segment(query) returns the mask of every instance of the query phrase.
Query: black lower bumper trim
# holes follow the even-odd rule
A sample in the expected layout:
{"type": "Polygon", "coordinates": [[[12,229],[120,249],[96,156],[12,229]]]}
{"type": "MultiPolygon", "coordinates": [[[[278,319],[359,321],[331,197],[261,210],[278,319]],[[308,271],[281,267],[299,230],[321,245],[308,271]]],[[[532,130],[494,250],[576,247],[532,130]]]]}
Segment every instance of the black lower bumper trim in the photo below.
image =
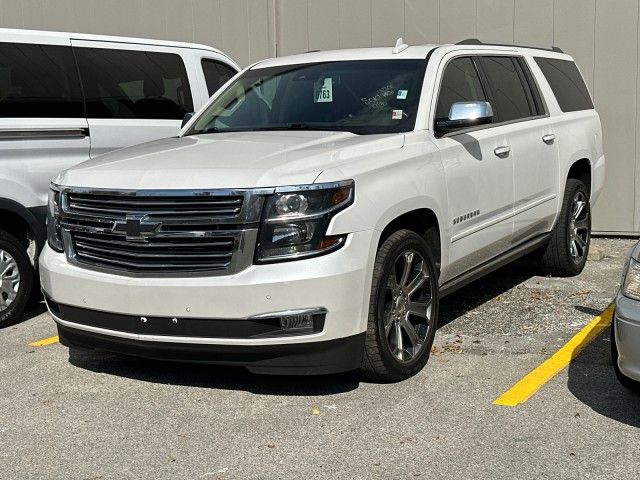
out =
{"type": "Polygon", "coordinates": [[[330,374],[349,371],[360,368],[364,345],[365,333],[339,339],[319,342],[271,345],[247,346],[152,342],[128,339],[69,328],[59,324],[58,329],[60,343],[71,348],[97,349],[122,354],[153,359],[226,365],[242,366],[254,373],[288,375],[303,375],[330,374]]]}

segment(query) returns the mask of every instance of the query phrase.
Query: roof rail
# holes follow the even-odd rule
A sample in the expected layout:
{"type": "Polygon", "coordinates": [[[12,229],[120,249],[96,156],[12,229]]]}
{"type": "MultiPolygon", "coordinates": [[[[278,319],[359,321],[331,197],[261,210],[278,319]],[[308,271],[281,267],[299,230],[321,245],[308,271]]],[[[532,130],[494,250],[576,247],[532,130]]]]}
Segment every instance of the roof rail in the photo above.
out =
{"type": "Polygon", "coordinates": [[[494,43],[486,43],[476,38],[470,38],[458,42],[454,45],[486,45],[491,46],[512,47],[529,48],[541,50],[551,51],[559,53],[564,53],[563,50],[558,47],[554,46],[550,48],[546,48],[530,46],[526,45],[508,44],[494,43]]]}

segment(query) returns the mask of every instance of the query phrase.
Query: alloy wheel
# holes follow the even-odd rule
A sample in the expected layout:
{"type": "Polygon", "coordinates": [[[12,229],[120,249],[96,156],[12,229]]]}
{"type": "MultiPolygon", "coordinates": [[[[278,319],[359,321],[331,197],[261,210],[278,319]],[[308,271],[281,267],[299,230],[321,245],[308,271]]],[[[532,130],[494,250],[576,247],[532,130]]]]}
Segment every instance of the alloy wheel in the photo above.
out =
{"type": "Polygon", "coordinates": [[[0,250],[0,312],[9,308],[9,307],[17,297],[20,285],[20,273],[16,261],[10,254],[3,250],[0,250]]]}
{"type": "Polygon", "coordinates": [[[587,251],[589,239],[589,214],[588,201],[584,192],[578,191],[575,195],[572,202],[570,222],[569,225],[569,247],[571,257],[574,263],[579,264],[583,261],[587,251]]]}
{"type": "Polygon", "coordinates": [[[432,314],[432,300],[434,296],[434,286],[430,277],[426,261],[420,253],[414,250],[407,250],[400,254],[396,259],[386,284],[383,315],[384,323],[384,335],[388,347],[392,355],[399,361],[403,363],[409,363],[418,358],[424,348],[430,331],[434,326],[432,314]]]}

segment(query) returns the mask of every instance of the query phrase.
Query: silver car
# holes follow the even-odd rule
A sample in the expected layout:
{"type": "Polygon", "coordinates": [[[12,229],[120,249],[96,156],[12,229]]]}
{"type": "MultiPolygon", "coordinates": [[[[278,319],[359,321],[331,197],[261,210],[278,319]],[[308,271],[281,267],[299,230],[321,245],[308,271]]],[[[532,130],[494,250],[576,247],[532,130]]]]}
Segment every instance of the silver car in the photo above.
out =
{"type": "Polygon", "coordinates": [[[640,392],[640,241],[633,249],[629,258],[624,268],[621,287],[615,299],[615,311],[611,331],[611,348],[613,364],[617,377],[624,386],[640,392]]]}

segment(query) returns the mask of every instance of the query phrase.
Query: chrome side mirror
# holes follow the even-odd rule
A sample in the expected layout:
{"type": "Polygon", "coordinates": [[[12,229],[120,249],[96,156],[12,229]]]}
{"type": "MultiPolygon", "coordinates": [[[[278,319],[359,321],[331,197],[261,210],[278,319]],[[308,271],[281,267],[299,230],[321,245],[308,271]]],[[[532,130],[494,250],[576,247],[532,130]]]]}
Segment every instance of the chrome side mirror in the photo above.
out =
{"type": "Polygon", "coordinates": [[[451,105],[448,119],[436,119],[436,132],[441,135],[462,129],[484,124],[491,123],[493,116],[493,111],[490,103],[485,101],[475,101],[471,102],[456,102],[451,105]]]}

